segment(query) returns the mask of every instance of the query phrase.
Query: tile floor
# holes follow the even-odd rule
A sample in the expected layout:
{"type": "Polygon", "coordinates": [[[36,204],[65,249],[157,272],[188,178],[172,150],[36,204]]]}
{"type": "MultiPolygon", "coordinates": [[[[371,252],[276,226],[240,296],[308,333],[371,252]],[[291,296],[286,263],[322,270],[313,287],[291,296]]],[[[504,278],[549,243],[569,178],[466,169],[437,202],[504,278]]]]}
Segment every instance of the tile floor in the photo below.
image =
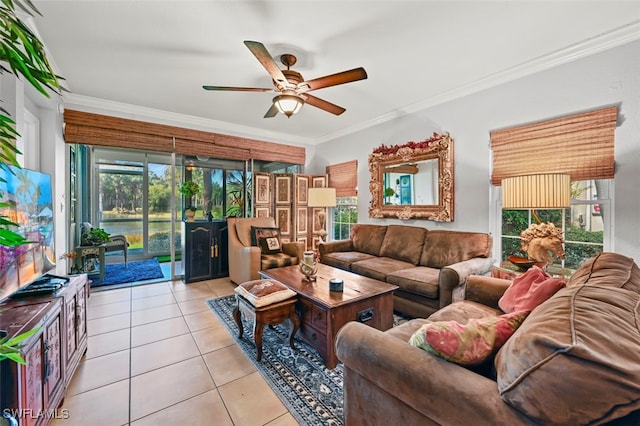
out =
{"type": "Polygon", "coordinates": [[[207,299],[233,294],[234,285],[226,278],[187,284],[177,281],[151,284],[91,293],[88,303],[88,349],[69,386],[62,407],[68,410],[69,419],[55,419],[52,426],[191,425],[257,425],[286,426],[298,424],[205,302],[207,299]]]}

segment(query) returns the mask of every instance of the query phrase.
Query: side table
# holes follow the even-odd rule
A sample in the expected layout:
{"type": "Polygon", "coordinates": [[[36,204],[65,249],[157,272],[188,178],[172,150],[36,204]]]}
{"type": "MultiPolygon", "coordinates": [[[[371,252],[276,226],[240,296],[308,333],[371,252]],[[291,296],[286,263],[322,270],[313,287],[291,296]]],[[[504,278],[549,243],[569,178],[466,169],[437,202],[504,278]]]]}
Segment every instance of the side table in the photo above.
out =
{"type": "Polygon", "coordinates": [[[102,244],[98,246],[79,246],[75,248],[76,254],[76,267],[79,271],[86,272],[90,272],[86,270],[86,257],[91,256],[95,257],[96,255],[99,259],[100,267],[99,272],[100,276],[100,280],[103,281],[105,272],[105,248],[102,244]]]}

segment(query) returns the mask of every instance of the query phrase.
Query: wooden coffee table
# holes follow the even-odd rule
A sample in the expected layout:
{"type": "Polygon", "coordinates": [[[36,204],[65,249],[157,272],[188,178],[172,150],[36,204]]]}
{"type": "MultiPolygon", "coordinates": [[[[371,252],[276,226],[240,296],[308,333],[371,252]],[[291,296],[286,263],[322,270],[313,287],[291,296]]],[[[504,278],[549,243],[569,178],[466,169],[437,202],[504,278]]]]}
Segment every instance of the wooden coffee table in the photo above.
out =
{"type": "Polygon", "coordinates": [[[316,281],[310,282],[305,280],[297,265],[260,271],[262,278],[277,280],[298,293],[297,311],[301,320],[300,331],[305,340],[317,350],[328,368],[335,368],[338,362],[335,352],[335,338],[339,329],[349,321],[359,321],[383,331],[393,327],[393,292],[399,287],[383,282],[319,263],[316,281]],[[328,282],[332,277],[344,280],[344,292],[330,292],[328,282]]]}

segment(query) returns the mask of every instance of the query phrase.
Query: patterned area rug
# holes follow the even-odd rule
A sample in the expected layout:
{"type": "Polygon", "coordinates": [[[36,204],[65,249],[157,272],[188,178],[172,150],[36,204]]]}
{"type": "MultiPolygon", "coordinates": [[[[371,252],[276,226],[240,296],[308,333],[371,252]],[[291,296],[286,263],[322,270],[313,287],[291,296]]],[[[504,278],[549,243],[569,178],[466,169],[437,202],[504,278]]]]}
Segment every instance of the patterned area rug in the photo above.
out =
{"type": "Polygon", "coordinates": [[[334,370],[328,370],[315,350],[296,335],[293,349],[289,347],[288,340],[290,325],[288,321],[274,327],[265,327],[263,335],[263,354],[261,363],[256,361],[256,350],[252,336],[253,325],[250,321],[243,318],[244,337],[238,340],[238,329],[232,315],[235,304],[235,296],[227,296],[222,298],[212,299],[207,302],[210,307],[219,318],[254,365],[291,413],[300,425],[343,425],[343,370],[341,362],[334,370]]]}

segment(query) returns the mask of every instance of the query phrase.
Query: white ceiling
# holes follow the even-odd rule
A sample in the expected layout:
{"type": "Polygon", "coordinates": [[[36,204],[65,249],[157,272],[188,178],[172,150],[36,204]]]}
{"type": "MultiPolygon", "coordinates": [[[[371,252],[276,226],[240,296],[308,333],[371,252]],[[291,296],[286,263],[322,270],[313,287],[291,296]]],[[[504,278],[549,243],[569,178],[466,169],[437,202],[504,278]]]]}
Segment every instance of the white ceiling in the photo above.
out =
{"type": "Polygon", "coordinates": [[[118,116],[145,115],[220,132],[288,143],[319,143],[409,113],[626,42],[640,38],[640,1],[368,1],[360,0],[324,1],[299,0],[289,1],[87,0],[34,0],[42,15],[33,21],[70,93],[64,95],[67,108],[100,108],[119,112],[118,116]],[[309,79],[363,66],[369,79],[315,91],[313,95],[347,108],[339,117],[307,105],[291,120],[282,115],[264,119],[274,93],[208,92],[201,85],[272,87],[271,78],[242,41],[261,41],[275,58],[286,52],[298,56],[298,62],[293,68],[309,79]]]}

